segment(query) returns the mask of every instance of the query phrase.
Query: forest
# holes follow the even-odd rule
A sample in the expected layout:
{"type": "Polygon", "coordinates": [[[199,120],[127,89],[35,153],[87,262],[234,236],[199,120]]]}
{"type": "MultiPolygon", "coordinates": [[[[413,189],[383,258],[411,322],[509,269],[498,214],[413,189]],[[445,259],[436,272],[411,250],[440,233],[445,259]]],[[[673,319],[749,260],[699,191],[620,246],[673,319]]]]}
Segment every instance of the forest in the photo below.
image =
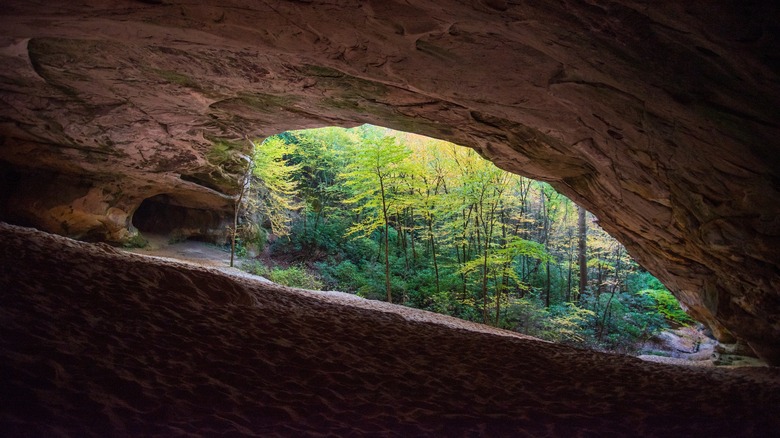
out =
{"type": "Polygon", "coordinates": [[[480,157],[474,150],[439,140],[368,125],[350,129],[328,128],[286,132],[257,142],[236,208],[233,249],[244,261],[241,269],[289,286],[354,293],[362,297],[423,309],[580,347],[631,353],[662,329],[693,323],[671,293],[628,255],[624,247],[600,228],[595,217],[546,184],[506,172],[480,157]]]}

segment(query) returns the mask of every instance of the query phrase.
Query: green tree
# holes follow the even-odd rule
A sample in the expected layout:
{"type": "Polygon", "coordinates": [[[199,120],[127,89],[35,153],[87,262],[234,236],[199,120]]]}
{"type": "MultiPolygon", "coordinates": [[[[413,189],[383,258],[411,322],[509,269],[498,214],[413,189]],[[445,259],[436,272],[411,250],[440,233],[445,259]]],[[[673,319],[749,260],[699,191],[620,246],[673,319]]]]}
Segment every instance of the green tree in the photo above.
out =
{"type": "Polygon", "coordinates": [[[389,253],[390,215],[393,210],[406,202],[406,196],[401,189],[403,179],[408,173],[407,159],[412,152],[403,145],[398,143],[394,137],[383,136],[377,132],[366,130],[363,144],[350,147],[345,151],[351,156],[344,172],[340,174],[353,195],[344,201],[352,207],[353,211],[360,219],[350,227],[349,233],[360,236],[366,236],[383,227],[384,235],[385,286],[387,302],[392,302],[392,292],[389,253]]]}
{"type": "Polygon", "coordinates": [[[269,249],[317,268],[316,273],[328,287],[384,299],[524,332],[555,341],[629,351],[633,345],[664,327],[664,314],[670,322],[684,314],[668,292],[658,285],[627,256],[625,249],[599,227],[587,223],[589,215],[547,184],[504,173],[482,159],[475,151],[438,140],[367,126],[345,130],[336,128],[285,133],[277,136],[281,159],[293,170],[300,187],[283,195],[289,200],[297,196],[306,208],[302,215],[289,215],[292,205],[276,211],[286,211],[291,239],[277,239],[269,249]]]}
{"type": "Polygon", "coordinates": [[[261,222],[268,223],[272,232],[277,235],[282,236],[289,234],[291,219],[291,212],[299,209],[301,205],[296,201],[297,191],[297,183],[293,177],[299,166],[288,163],[287,157],[295,148],[294,144],[289,143],[277,136],[272,136],[259,144],[255,143],[252,171],[253,179],[250,185],[252,193],[251,208],[252,212],[258,215],[261,222]]]}
{"type": "MultiPolygon", "coordinates": [[[[299,194],[303,200],[305,211],[313,213],[313,221],[310,225],[311,231],[316,234],[324,216],[338,209],[338,203],[344,199],[345,195],[338,181],[339,170],[344,167],[345,149],[353,147],[361,141],[357,131],[331,127],[313,130],[289,131],[283,139],[288,143],[294,144],[294,148],[289,152],[289,163],[297,166],[293,177],[299,184],[299,194]]],[[[303,235],[310,231],[306,223],[307,215],[302,216],[303,224],[303,235]]]]}
{"type": "Polygon", "coordinates": [[[233,224],[230,230],[231,244],[230,267],[234,265],[238,233],[242,234],[245,240],[257,240],[262,233],[260,225],[267,223],[273,234],[286,236],[290,231],[291,213],[301,207],[295,200],[297,193],[297,184],[293,176],[298,166],[288,164],[286,157],[295,147],[278,136],[273,136],[260,143],[246,139],[252,144],[252,155],[247,160],[247,167],[239,183],[239,193],[234,204],[233,224]],[[240,216],[244,215],[243,223],[239,226],[240,216]]]}

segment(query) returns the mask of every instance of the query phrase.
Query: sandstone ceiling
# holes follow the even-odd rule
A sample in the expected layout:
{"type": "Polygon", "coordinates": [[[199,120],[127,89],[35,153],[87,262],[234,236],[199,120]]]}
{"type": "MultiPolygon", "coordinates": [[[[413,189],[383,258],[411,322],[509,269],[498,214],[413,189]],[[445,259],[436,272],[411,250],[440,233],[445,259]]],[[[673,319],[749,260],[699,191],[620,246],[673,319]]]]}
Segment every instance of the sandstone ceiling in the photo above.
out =
{"type": "Polygon", "coordinates": [[[133,234],[132,215],[145,199],[161,195],[175,205],[201,211],[228,211],[248,137],[262,137],[290,129],[370,123],[445,139],[476,149],[504,169],[546,181],[597,215],[602,226],[625,244],[632,255],[659,278],[722,339],[742,338],[767,360],[780,363],[780,150],[779,13],[773,1],[507,1],[503,0],[361,1],[225,1],[216,6],[200,0],[37,2],[6,0],[0,9],[0,218],[86,239],[120,241],[133,234]]]}

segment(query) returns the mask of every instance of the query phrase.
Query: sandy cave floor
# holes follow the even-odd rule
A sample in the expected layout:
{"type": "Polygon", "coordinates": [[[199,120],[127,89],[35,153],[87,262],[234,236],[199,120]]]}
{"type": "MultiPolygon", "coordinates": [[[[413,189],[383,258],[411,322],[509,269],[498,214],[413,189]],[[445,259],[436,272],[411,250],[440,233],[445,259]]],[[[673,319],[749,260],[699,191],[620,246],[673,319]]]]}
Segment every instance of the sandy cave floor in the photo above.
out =
{"type": "Polygon", "coordinates": [[[2,224],[0,228],[0,398],[0,428],[4,436],[616,436],[775,436],[780,427],[780,373],[777,368],[732,369],[677,367],[565,347],[431,313],[360,299],[347,294],[298,291],[227,274],[215,269],[124,253],[108,246],[82,243],[36,231],[2,224]]]}
{"type": "MultiPolygon", "coordinates": [[[[140,248],[122,248],[125,251],[138,254],[177,260],[200,266],[211,267],[229,267],[230,253],[215,245],[199,241],[190,240],[186,240],[178,242],[171,242],[167,236],[147,233],[143,235],[147,241],[147,245],[140,248]]],[[[234,264],[239,265],[241,261],[237,257],[234,264]]]]}

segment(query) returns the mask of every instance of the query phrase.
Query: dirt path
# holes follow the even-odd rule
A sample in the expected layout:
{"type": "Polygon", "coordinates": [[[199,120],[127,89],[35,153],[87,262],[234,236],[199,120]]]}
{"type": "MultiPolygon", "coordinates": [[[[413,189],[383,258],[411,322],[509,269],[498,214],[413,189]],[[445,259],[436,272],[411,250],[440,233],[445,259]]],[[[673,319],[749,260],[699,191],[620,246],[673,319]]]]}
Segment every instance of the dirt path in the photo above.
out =
{"type": "Polygon", "coordinates": [[[142,248],[123,248],[125,251],[137,254],[176,260],[207,267],[229,267],[230,253],[229,251],[212,244],[198,241],[188,240],[173,243],[169,242],[168,237],[162,235],[144,234],[144,237],[149,241],[148,245],[142,248]]]}

